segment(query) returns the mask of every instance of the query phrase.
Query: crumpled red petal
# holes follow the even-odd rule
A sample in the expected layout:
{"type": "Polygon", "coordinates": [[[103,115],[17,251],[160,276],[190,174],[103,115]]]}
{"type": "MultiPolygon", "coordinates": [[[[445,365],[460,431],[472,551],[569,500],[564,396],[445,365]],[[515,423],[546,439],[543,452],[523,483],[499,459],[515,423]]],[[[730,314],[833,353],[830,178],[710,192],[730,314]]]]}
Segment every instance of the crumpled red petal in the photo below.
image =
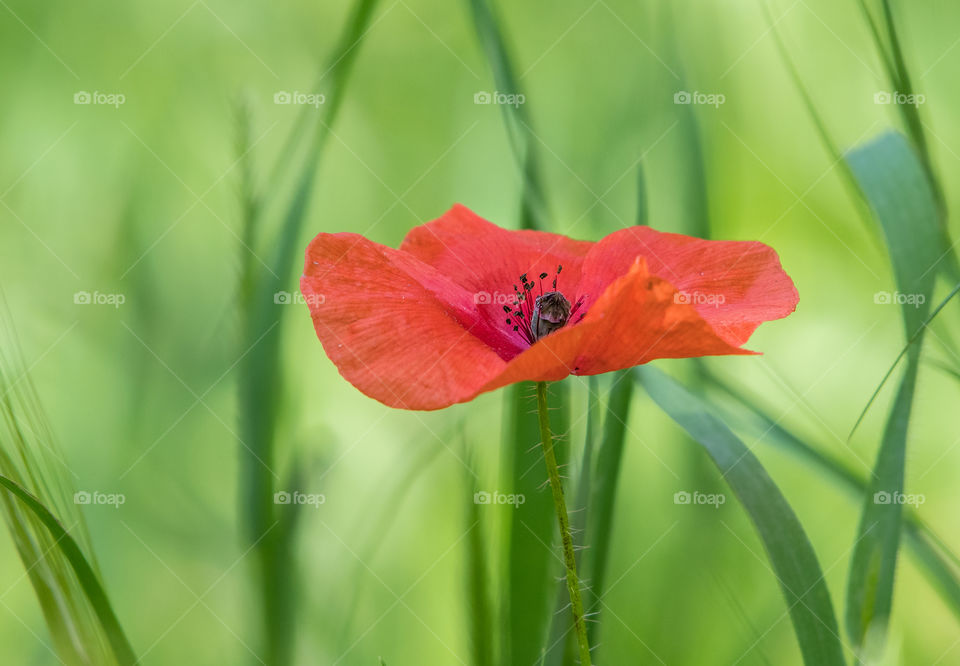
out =
{"type": "Polygon", "coordinates": [[[588,294],[586,306],[611,283],[625,273],[638,256],[644,257],[652,274],[673,284],[679,291],[678,299],[691,305],[731,345],[742,346],[761,323],[787,316],[795,310],[799,297],[793,282],[783,270],[776,252],[764,243],[749,241],[715,241],[658,231],[648,227],[634,226],[614,232],[594,245],[584,262],[581,293],[588,294]]]}
{"type": "Polygon", "coordinates": [[[305,272],[301,279],[301,289],[309,305],[315,329],[325,351],[345,379],[367,395],[391,407],[428,410],[442,408],[474,394],[478,379],[496,375],[505,364],[495,351],[472,333],[470,327],[483,325],[469,320],[475,318],[472,294],[445,279],[443,275],[409,255],[372,242],[356,234],[320,234],[307,249],[305,272]]]}

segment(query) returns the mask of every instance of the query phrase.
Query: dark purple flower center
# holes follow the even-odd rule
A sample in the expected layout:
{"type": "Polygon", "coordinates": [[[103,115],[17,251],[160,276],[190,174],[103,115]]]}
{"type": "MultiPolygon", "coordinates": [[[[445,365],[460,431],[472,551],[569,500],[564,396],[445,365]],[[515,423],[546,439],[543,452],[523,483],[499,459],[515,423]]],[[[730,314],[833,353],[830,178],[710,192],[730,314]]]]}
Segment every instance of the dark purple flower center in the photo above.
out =
{"type": "MultiPolygon", "coordinates": [[[[528,279],[526,273],[520,276],[522,289],[513,284],[516,300],[512,305],[504,305],[503,309],[509,316],[504,321],[529,345],[569,323],[584,301],[582,296],[573,306],[557,287],[557,282],[563,267],[558,265],[556,273],[551,284],[552,290],[544,293],[543,288],[543,281],[548,277],[548,273],[541,273],[536,281],[528,279]],[[534,288],[539,287],[539,295],[534,296],[534,288]]],[[[584,316],[582,312],[576,320],[580,320],[584,316]]]]}

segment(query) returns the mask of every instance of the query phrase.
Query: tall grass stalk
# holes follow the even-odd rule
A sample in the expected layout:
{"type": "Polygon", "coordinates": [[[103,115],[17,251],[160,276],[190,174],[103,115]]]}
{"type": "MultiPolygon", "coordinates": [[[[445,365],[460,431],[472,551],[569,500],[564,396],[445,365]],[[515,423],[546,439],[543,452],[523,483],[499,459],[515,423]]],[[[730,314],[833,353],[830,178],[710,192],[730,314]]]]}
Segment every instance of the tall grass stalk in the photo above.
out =
{"type": "MultiPolygon", "coordinates": [[[[295,176],[291,199],[283,204],[279,228],[268,236],[263,225],[268,197],[275,196],[280,183],[269,179],[270,188],[261,199],[254,181],[248,121],[242,115],[241,129],[243,238],[246,248],[260,248],[267,256],[270,270],[264,273],[247,250],[242,264],[240,297],[242,359],[239,365],[239,410],[241,422],[242,503],[247,541],[254,547],[259,577],[260,611],[268,664],[280,666],[290,663],[294,649],[297,576],[292,552],[298,511],[294,509],[278,513],[273,497],[284,479],[276,472],[279,416],[283,387],[282,359],[280,345],[282,322],[274,296],[281,291],[297,291],[288,285],[297,264],[300,235],[310,203],[322,148],[343,104],[347,83],[359,50],[358,46],[369,25],[377,0],[356,0],[346,25],[322,75],[330,77],[328,100],[308,142],[302,135],[311,128],[302,123],[296,124],[283,152],[283,160],[292,160],[292,147],[304,143],[308,146],[303,166],[295,176]]],[[[298,482],[295,470],[284,480],[293,489],[298,482]]],[[[295,459],[292,470],[299,468],[295,459]]]]}

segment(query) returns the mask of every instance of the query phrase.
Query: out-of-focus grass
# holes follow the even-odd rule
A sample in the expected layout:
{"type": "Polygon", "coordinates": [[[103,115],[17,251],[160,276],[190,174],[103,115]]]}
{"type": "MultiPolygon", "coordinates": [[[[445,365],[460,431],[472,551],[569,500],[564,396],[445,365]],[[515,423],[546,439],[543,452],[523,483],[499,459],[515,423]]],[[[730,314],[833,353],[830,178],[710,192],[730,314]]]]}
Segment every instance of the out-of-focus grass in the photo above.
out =
{"type": "Polygon", "coordinates": [[[30,579],[54,643],[50,650],[53,658],[70,665],[97,664],[133,665],[135,658],[100,583],[86,526],[76,504],[80,495],[69,492],[69,468],[55,444],[27,368],[19,357],[19,346],[4,302],[0,296],[0,455],[0,495],[3,517],[24,568],[23,576],[30,579]]]}
{"type": "MultiPolygon", "coordinates": [[[[252,564],[237,516],[238,476],[234,298],[243,248],[232,109],[238,94],[249,100],[258,171],[279,161],[282,176],[262,180],[278,214],[308,146],[287,161],[283,140],[301,116],[313,120],[315,109],[272,104],[277,90],[313,92],[317,62],[333,50],[350,8],[343,5],[280,5],[268,12],[220,1],[191,5],[104,5],[102,15],[78,5],[14,2],[0,8],[0,50],[5,94],[0,129],[7,157],[0,169],[0,273],[38,386],[80,488],[126,493],[123,508],[90,507],[87,514],[106,586],[133,643],[146,651],[144,664],[252,662],[259,605],[252,564]],[[120,108],[73,105],[77,90],[122,91],[128,100],[120,108]],[[80,290],[125,293],[121,308],[73,305],[80,290]]],[[[634,221],[634,165],[641,156],[648,179],[649,223],[659,229],[704,234],[692,222],[708,219],[712,238],[760,239],[776,248],[802,294],[797,314],[762,328],[749,343],[763,358],[707,360],[705,367],[762,394],[773,420],[814,441],[864,476],[870,472],[893,395],[887,387],[850,443],[845,434],[905,340],[896,309],[874,304],[874,293],[896,289],[887,256],[864,224],[777,52],[770,26],[753,0],[722,7],[686,2],[664,5],[607,1],[591,5],[492,4],[535,128],[550,229],[592,239],[634,221]],[[720,107],[672,104],[677,90],[724,93],[720,107]]],[[[437,414],[392,414],[350,389],[322,355],[302,306],[289,306],[281,339],[286,396],[277,420],[285,443],[325,462],[315,488],[328,502],[302,513],[301,539],[293,554],[302,573],[297,663],[353,663],[470,663],[469,624],[464,603],[464,512],[472,500],[460,461],[436,439],[463,418],[486,484],[506,490],[498,443],[503,394],[437,414]],[[407,441],[440,445],[440,455],[395,507],[375,557],[367,555],[371,515],[380,516],[384,481],[414,457],[407,441]],[[343,598],[357,611],[344,632],[343,598]]],[[[394,245],[410,227],[461,201],[503,225],[515,222],[523,179],[497,107],[472,103],[474,94],[497,87],[469,7],[407,1],[380,4],[357,51],[354,76],[313,184],[315,203],[295,244],[302,248],[316,230],[355,231],[394,245]]],[[[677,490],[722,491],[722,482],[681,446],[677,428],[637,396],[626,441],[613,527],[602,644],[605,660],[703,664],[800,663],[777,583],[751,552],[763,548],[733,501],[716,510],[673,505],[677,490]],[[737,612],[723,586],[737,593],[737,612]]],[[[840,152],[902,121],[900,108],[873,104],[874,93],[890,88],[870,33],[855,3],[769,3],[777,29],[840,152]]],[[[919,113],[949,210],[958,207],[960,132],[956,125],[956,6],[892,5],[913,89],[928,96],[919,113]]],[[[917,512],[957,552],[953,405],[959,385],[946,375],[921,370],[912,414],[906,484],[927,499],[917,512]]],[[[840,607],[859,514],[835,483],[766,443],[762,430],[744,439],[787,497],[817,550],[834,602],[840,607]]],[[[908,556],[899,560],[894,609],[891,627],[903,663],[950,663],[958,623],[908,556]]],[[[49,663],[43,617],[14,549],[5,541],[0,547],[0,662],[49,663]]],[[[949,346],[928,335],[924,356],[956,365],[949,346]]],[[[934,324],[937,337],[947,338],[960,322],[949,306],[934,324]]],[[[485,530],[495,573],[503,535],[485,530]]],[[[586,423],[579,422],[567,440],[577,461],[586,423]]],[[[586,405],[586,388],[573,381],[570,404],[586,405]]],[[[498,509],[473,506],[488,521],[498,509]]]]}

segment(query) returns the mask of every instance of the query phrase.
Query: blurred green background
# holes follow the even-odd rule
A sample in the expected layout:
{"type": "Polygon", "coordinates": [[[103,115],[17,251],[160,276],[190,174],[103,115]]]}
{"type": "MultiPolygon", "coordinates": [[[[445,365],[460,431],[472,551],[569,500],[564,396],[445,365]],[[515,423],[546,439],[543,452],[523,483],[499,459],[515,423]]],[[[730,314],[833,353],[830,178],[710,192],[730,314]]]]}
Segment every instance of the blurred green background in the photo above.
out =
{"type": "MultiPolygon", "coordinates": [[[[0,278],[29,367],[63,452],[63,471],[77,490],[125,494],[123,506],[82,506],[107,590],[143,664],[259,663],[263,642],[255,566],[242,530],[236,370],[248,347],[237,329],[241,265],[270,272],[270,248],[243,242],[237,108],[249,109],[253,170],[267,196],[287,202],[291,187],[267,178],[303,106],[274,103],[277,92],[331,95],[324,71],[349,12],[347,3],[78,3],[0,1],[0,142],[0,278]],[[123,296],[121,306],[74,303],[77,292],[123,296]],[[83,92],[124,96],[121,105],[74,103],[83,92]]],[[[872,467],[892,393],[889,386],[850,442],[848,431],[904,341],[898,308],[874,303],[874,293],[895,290],[887,253],[877,233],[864,224],[779,55],[761,4],[748,0],[718,3],[605,1],[559,4],[497,2],[543,167],[550,230],[593,241],[635,220],[639,164],[646,177],[650,224],[656,228],[726,239],[759,239],[775,247],[801,295],[792,317],[763,326],[748,344],[764,356],[709,359],[706,366],[755,397],[778,421],[865,474],[872,467]],[[675,104],[681,91],[723,95],[723,104],[675,104]]],[[[324,494],[324,504],[301,512],[295,556],[299,571],[295,655],[302,664],[469,664],[466,564],[474,492],[511,489],[501,475],[502,391],[438,413],[393,412],[343,382],[316,340],[304,303],[276,304],[285,382],[259,389],[279,407],[276,470],[283,479],[295,464],[303,492],[324,494]]],[[[320,162],[299,249],[320,231],[353,231],[395,247],[407,231],[460,202],[502,226],[517,226],[522,179],[497,104],[475,104],[475,94],[497,90],[467,3],[385,0],[376,6],[320,162]]],[[[603,664],[800,664],[800,657],[780,591],[752,526],[699,449],[638,390],[629,422],[600,640],[603,664]],[[675,505],[675,492],[728,492],[722,507],[675,505]]],[[[835,141],[844,150],[899,125],[892,105],[875,103],[875,93],[890,91],[856,3],[789,0],[768,4],[771,16],[835,141]]],[[[957,123],[960,5],[935,0],[894,6],[941,183],[960,179],[960,127],[957,123]]],[[[925,497],[920,514],[955,552],[960,551],[956,382],[925,364],[911,422],[906,488],[925,497]]],[[[744,439],[784,492],[810,536],[840,614],[860,502],[756,432],[744,439]]],[[[957,620],[904,551],[899,562],[888,664],[960,664],[957,620]]],[[[40,609],[11,541],[0,537],[0,663],[56,664],[40,609]]],[[[576,457],[585,434],[586,381],[570,378],[572,429],[561,443],[576,457]]],[[[927,344],[926,356],[956,365],[948,340],[957,312],[946,309],[927,344]]],[[[479,509],[496,572],[499,513],[525,510],[490,506],[479,509]]],[[[683,379],[693,374],[689,361],[656,364],[683,379]]],[[[956,211],[960,190],[947,186],[947,205],[956,211]]],[[[287,292],[298,293],[297,275],[282,276],[287,292]]]]}

